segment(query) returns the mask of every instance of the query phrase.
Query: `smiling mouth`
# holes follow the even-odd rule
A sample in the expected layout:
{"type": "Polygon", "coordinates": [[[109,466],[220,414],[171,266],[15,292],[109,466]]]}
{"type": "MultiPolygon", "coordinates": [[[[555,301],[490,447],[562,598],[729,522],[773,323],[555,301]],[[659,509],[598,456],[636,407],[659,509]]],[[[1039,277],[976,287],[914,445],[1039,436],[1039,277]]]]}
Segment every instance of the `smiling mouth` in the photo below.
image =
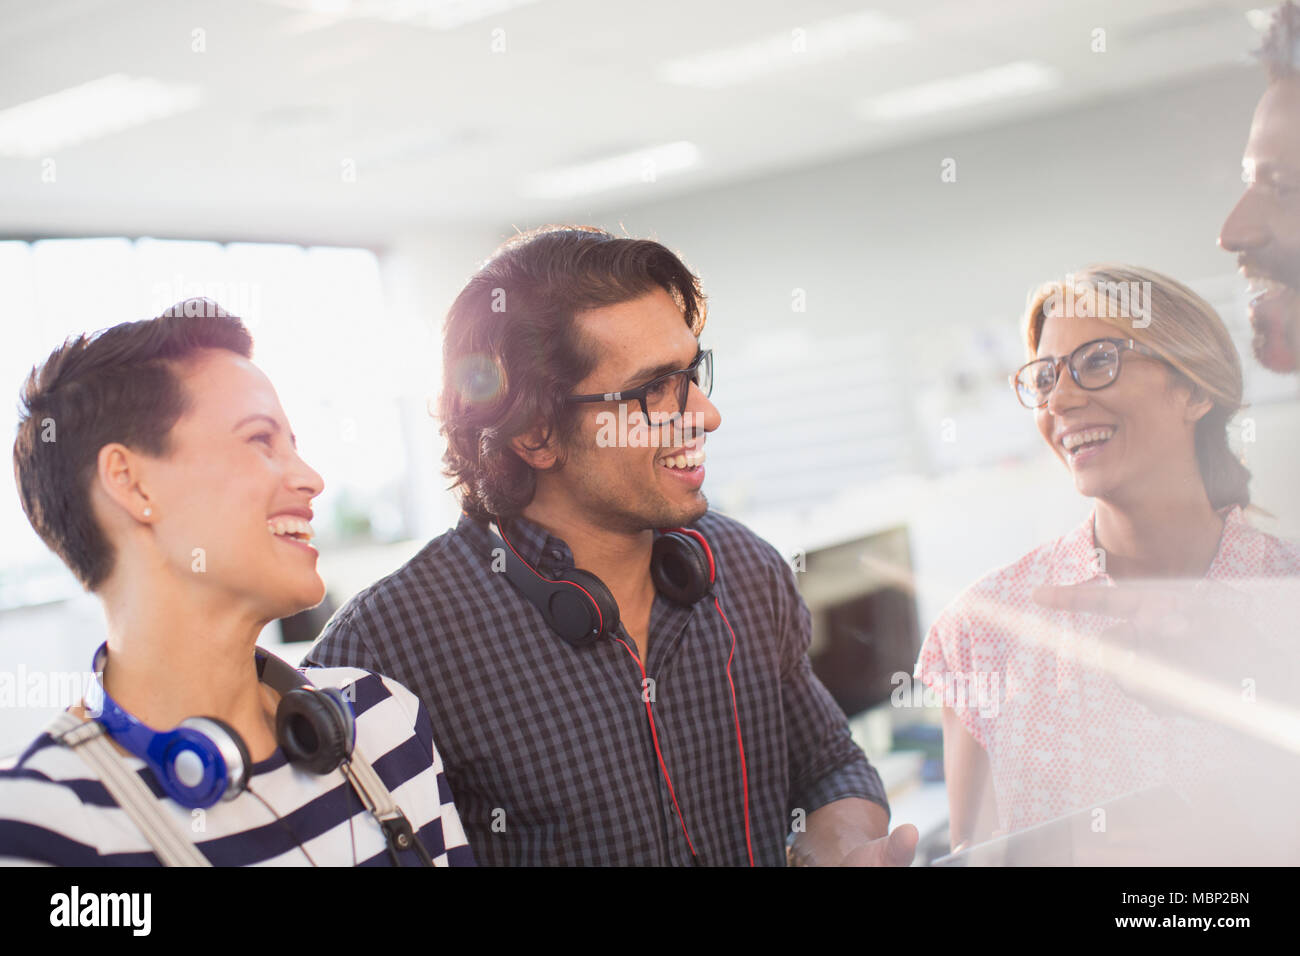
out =
{"type": "Polygon", "coordinates": [[[1242,273],[1248,283],[1248,308],[1253,332],[1252,351],[1264,367],[1279,373],[1288,373],[1296,370],[1298,364],[1295,338],[1297,318],[1294,307],[1296,288],[1280,280],[1243,269],[1242,273]]]}
{"type": "Polygon", "coordinates": [[[1068,456],[1073,459],[1100,448],[1112,438],[1116,430],[1114,426],[1102,426],[1066,434],[1060,441],[1060,445],[1068,456]]]}
{"type": "Polygon", "coordinates": [[[703,464],[705,460],[704,450],[700,449],[671,456],[665,456],[659,460],[659,464],[672,470],[691,470],[703,464]]]}
{"type": "Polygon", "coordinates": [[[277,537],[282,537],[305,544],[310,543],[314,536],[314,531],[309,523],[304,519],[294,516],[280,516],[267,520],[267,528],[269,533],[277,537]]]}
{"type": "Polygon", "coordinates": [[[1247,275],[1248,293],[1248,302],[1253,307],[1258,304],[1286,293],[1292,291],[1290,286],[1283,282],[1269,277],[1257,275],[1247,275]]]}

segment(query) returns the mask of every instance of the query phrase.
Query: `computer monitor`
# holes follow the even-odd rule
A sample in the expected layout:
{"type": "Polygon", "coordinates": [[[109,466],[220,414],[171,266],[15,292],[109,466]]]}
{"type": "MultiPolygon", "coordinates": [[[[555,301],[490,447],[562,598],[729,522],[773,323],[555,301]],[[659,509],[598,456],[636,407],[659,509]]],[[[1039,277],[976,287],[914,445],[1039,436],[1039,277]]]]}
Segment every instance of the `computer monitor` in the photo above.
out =
{"type": "Polygon", "coordinates": [[[894,675],[899,672],[911,673],[919,651],[920,639],[907,528],[896,527],[807,553],[804,572],[795,575],[812,617],[812,644],[809,651],[814,672],[849,717],[888,701],[896,685],[894,675]]]}

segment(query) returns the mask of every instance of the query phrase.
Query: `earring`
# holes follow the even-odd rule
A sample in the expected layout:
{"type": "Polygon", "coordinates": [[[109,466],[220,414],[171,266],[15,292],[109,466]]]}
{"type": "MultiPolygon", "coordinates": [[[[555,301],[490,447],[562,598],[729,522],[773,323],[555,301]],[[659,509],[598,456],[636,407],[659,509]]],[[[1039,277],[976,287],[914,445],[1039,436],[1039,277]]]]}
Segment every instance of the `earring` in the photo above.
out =
{"type": "Polygon", "coordinates": [[[146,518],[152,516],[152,511],[151,507],[147,506],[143,509],[142,515],[146,518]]]}

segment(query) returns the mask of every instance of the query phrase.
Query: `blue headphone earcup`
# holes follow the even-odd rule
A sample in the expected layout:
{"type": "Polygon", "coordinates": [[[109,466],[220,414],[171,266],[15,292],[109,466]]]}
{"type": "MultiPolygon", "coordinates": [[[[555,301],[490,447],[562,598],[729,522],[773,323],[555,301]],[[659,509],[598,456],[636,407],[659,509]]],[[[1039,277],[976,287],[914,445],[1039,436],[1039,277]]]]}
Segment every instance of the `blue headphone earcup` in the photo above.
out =
{"type": "Polygon", "coordinates": [[[276,713],[276,737],[291,764],[319,775],[331,772],[350,756],[355,740],[355,723],[351,708],[340,692],[332,688],[321,690],[305,685],[282,694],[276,713]]]}
{"type": "Polygon", "coordinates": [[[618,627],[620,619],[617,603],[608,589],[595,575],[581,569],[571,568],[558,574],[556,580],[581,587],[582,591],[572,587],[556,586],[550,593],[545,614],[551,627],[567,642],[576,647],[589,646],[603,635],[611,633],[618,627]]]}
{"type": "Polygon", "coordinates": [[[251,772],[252,761],[242,737],[229,724],[215,717],[195,717],[184,720],[171,732],[172,740],[165,748],[159,760],[150,762],[165,792],[179,803],[191,809],[206,808],[221,800],[232,799],[246,788],[251,772]]]}
{"type": "Polygon", "coordinates": [[[653,545],[651,560],[651,576],[658,593],[679,606],[692,606],[708,593],[711,585],[709,559],[701,543],[691,536],[677,531],[668,531],[658,536],[653,545]]]}

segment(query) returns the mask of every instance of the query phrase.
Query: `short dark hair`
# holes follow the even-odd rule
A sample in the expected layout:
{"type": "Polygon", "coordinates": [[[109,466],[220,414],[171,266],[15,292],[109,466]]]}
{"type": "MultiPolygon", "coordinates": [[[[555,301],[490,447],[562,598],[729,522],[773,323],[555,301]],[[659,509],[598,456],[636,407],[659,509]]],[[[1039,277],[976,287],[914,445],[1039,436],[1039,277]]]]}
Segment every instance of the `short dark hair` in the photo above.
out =
{"type": "Polygon", "coordinates": [[[1265,64],[1271,82],[1297,75],[1300,70],[1300,9],[1290,0],[1286,0],[1273,13],[1272,20],[1260,47],[1254,54],[1265,64]]]}
{"type": "Polygon", "coordinates": [[[39,536],[65,563],[88,591],[95,591],[111,573],[114,555],[110,544],[94,517],[89,494],[101,447],[115,441],[155,457],[169,453],[171,427],[187,409],[189,400],[176,365],[202,349],[224,349],[251,359],[253,339],[241,321],[207,299],[192,299],[176,304],[154,319],[120,324],[97,333],[70,338],[29,374],[21,390],[18,428],[13,453],[15,479],[23,509],[39,536]]]}
{"type": "Polygon", "coordinates": [[[444,378],[437,412],[448,447],[443,460],[466,513],[480,519],[517,516],[535,495],[536,472],[513,451],[509,442],[541,421],[540,447],[556,436],[562,454],[578,416],[565,399],[595,366],[597,359],[576,335],[573,318],[581,311],[633,300],[659,287],[669,293],[682,311],[685,324],[698,337],[706,321],[706,300],[697,278],[673,252],[656,241],[620,237],[591,226],[548,226],[518,235],[501,245],[465,286],[449,310],[444,325],[444,378]]]}

